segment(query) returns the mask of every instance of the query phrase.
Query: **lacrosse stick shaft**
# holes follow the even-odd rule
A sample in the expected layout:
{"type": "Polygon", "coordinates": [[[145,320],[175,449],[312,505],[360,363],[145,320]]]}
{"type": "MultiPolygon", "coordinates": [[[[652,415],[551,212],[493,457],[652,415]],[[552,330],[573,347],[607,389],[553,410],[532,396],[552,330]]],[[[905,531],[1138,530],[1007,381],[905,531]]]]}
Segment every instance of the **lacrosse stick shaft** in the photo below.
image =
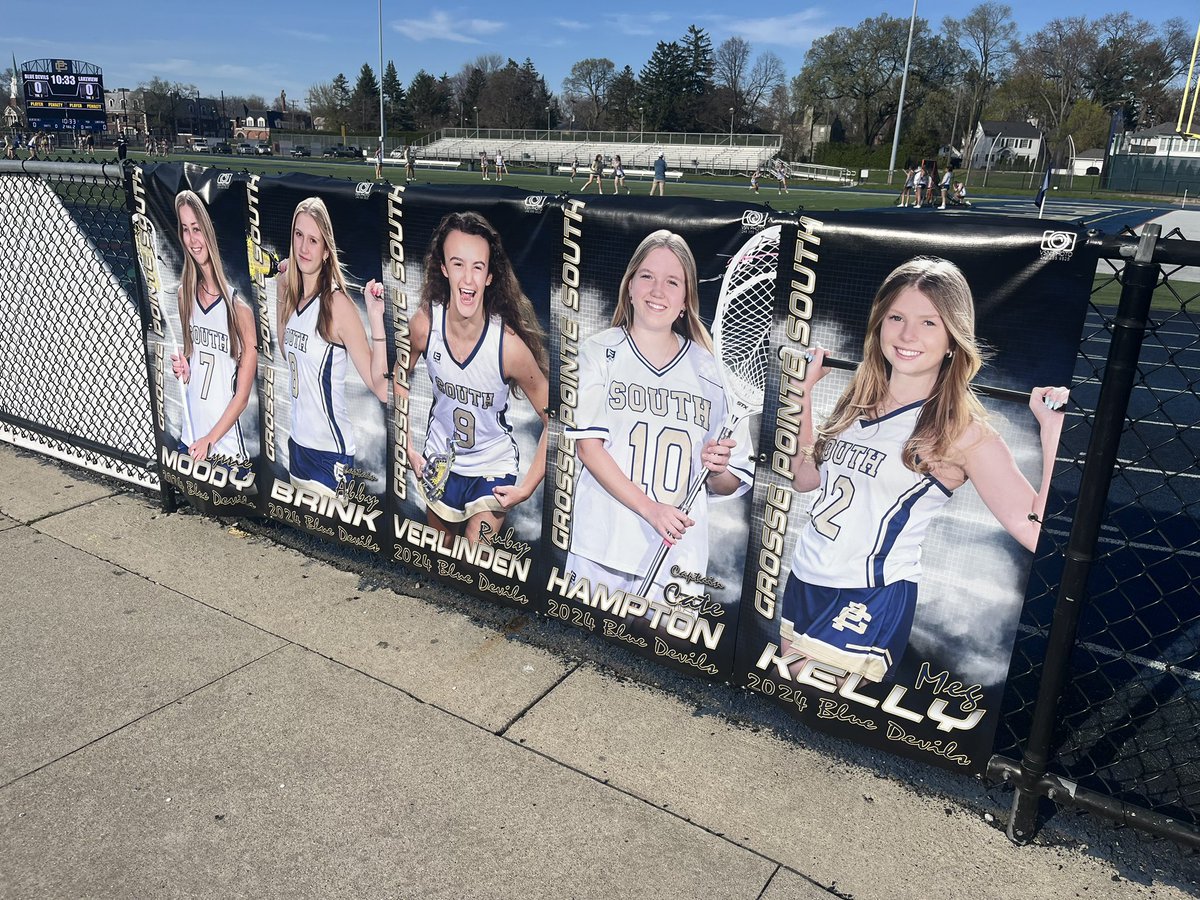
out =
{"type": "MultiPolygon", "coordinates": [[[[644,577],[638,592],[639,596],[648,597],[648,593],[672,545],[664,539],[661,543],[644,577]]],[[[679,508],[686,516],[705,485],[712,471],[705,467],[694,480],[683,502],[679,508]]],[[[732,433],[732,424],[725,426],[719,436],[718,441],[727,439],[732,433]]]]}
{"type": "MultiPolygon", "coordinates": [[[[995,399],[1024,403],[1029,402],[1030,392],[1003,388],[987,385],[973,384],[973,389],[980,393],[995,399]]],[[[827,368],[851,371],[857,370],[859,364],[852,361],[826,356],[822,364],[827,368]]]]}

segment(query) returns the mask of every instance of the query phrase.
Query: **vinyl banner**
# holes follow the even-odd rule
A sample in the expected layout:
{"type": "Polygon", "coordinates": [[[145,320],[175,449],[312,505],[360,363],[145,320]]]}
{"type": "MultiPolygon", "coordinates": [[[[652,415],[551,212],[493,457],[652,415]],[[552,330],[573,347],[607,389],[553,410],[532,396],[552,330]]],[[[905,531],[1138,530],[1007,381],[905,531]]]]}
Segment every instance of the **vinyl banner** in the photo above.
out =
{"type": "Polygon", "coordinates": [[[133,178],[135,205],[133,224],[150,310],[147,346],[153,369],[155,435],[162,479],[198,509],[209,514],[254,515],[262,510],[256,470],[260,447],[256,385],[257,348],[256,329],[257,305],[246,260],[245,216],[246,178],[199,167],[164,164],[135,168],[133,178]]]}
{"type": "Polygon", "coordinates": [[[255,286],[259,297],[260,365],[266,514],[330,541],[379,553],[388,542],[384,503],[387,480],[388,414],[390,395],[386,306],[381,280],[385,250],[384,188],[369,181],[357,184],[305,175],[250,176],[248,187],[249,254],[256,273],[255,286]]]}
{"type": "MultiPolygon", "coordinates": [[[[720,295],[738,301],[760,296],[759,314],[735,307],[732,322],[769,324],[779,232],[769,227],[767,210],[734,204],[673,199],[669,207],[652,198],[610,198],[592,202],[571,197],[562,205],[557,229],[551,330],[553,434],[547,480],[544,580],[548,614],[680,670],[714,679],[731,676],[743,571],[757,416],[752,396],[748,403],[736,397],[712,340],[720,295]]],[[[760,390],[765,327],[745,345],[728,347],[734,358],[756,358],[760,390]]]]}
{"type": "Polygon", "coordinates": [[[533,573],[535,550],[540,540],[548,380],[547,332],[553,219],[545,213],[547,197],[505,187],[487,191],[458,186],[393,188],[388,200],[389,264],[385,280],[392,303],[397,389],[393,464],[390,468],[392,558],[469,593],[525,609],[540,609],[533,573]]]}
{"type": "Polygon", "coordinates": [[[982,773],[989,755],[1055,453],[1064,419],[1064,392],[1047,389],[1070,384],[1094,266],[1077,229],[974,216],[969,224],[914,217],[900,230],[883,229],[874,215],[832,214],[785,229],[773,343],[778,351],[767,382],[761,464],[758,470],[736,668],[739,681],[785,705],[807,724],[849,739],[963,772],[982,773]],[[977,376],[978,347],[987,359],[977,376]],[[969,379],[983,407],[974,407],[969,379]]]}

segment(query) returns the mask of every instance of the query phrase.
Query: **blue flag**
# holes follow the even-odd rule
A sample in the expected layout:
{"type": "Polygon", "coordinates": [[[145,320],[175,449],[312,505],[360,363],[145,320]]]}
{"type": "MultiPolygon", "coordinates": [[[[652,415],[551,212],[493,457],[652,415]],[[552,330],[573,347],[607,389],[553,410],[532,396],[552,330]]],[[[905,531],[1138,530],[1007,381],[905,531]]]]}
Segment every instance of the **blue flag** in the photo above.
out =
{"type": "Polygon", "coordinates": [[[1045,196],[1050,187],[1052,167],[1048,165],[1042,184],[1034,200],[1035,203],[1040,209],[1044,202],[1045,196]]]}

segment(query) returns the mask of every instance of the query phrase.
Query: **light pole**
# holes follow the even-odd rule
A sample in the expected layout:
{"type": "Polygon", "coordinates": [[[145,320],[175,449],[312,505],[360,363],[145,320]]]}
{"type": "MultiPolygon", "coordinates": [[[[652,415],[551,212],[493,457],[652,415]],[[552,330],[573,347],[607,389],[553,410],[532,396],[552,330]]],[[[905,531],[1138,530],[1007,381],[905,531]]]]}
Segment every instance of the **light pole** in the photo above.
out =
{"type": "Polygon", "coordinates": [[[547,117],[547,140],[551,139],[550,138],[551,122],[551,109],[550,105],[546,105],[545,109],[547,117]]]}
{"type": "Polygon", "coordinates": [[[730,145],[732,149],[733,143],[734,115],[734,107],[729,107],[730,119],[730,145]]]}
{"type": "Polygon", "coordinates": [[[888,184],[892,183],[895,169],[901,126],[902,113],[907,81],[917,9],[917,0],[913,0],[913,8],[910,20],[910,25],[901,85],[897,109],[893,141],[888,173],[888,184]]]}
{"type": "Polygon", "coordinates": [[[378,159],[382,162],[386,131],[384,113],[384,101],[382,83],[384,75],[383,46],[382,9],[383,0],[379,0],[378,5],[379,62],[379,109],[380,121],[378,159]]]}
{"type": "Polygon", "coordinates": [[[473,107],[475,115],[475,136],[477,140],[479,136],[479,111],[477,106],[473,107]]]}
{"type": "Polygon", "coordinates": [[[644,142],[644,107],[639,107],[640,122],[639,137],[639,143],[644,142]]]}

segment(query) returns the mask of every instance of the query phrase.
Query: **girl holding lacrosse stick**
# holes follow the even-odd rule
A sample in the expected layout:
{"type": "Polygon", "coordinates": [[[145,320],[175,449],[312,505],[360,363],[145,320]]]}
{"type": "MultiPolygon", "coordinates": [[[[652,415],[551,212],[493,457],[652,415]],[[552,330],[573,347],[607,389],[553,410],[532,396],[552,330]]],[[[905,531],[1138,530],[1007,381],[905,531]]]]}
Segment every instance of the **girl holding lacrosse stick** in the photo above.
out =
{"type": "MultiPolygon", "coordinates": [[[[471,211],[446,214],[435,230],[426,257],[420,306],[409,321],[412,367],[423,354],[432,386],[433,401],[423,452],[416,452],[409,430],[408,460],[424,496],[429,524],[448,534],[464,534],[471,542],[480,540],[483,525],[498,534],[509,510],[539,490],[545,471],[548,388],[548,360],[541,327],[532,304],[523,291],[497,231],[484,217],[471,211]],[[518,448],[507,420],[511,389],[520,389],[541,420],[543,429],[531,464],[518,484],[518,448]]],[[[408,379],[396,378],[396,392],[405,393],[408,379]]]]}
{"type": "Polygon", "coordinates": [[[916,606],[922,542],[928,526],[957,489],[970,480],[991,514],[1025,549],[1033,551],[1038,540],[1068,393],[1061,387],[1034,387],[1027,401],[1040,429],[1042,473],[1037,489],[1021,474],[1005,441],[990,424],[970,385],[984,359],[974,333],[974,303],[968,283],[959,268],[945,259],[917,256],[893,270],[878,289],[869,314],[861,364],[822,427],[814,429],[810,402],[813,388],[829,372],[824,349],[814,348],[799,387],[806,399],[801,416],[799,442],[802,450],[792,461],[793,486],[799,491],[822,489],[797,540],[782,606],[781,651],[816,659],[878,682],[893,675],[906,649],[916,606]]]}
{"type": "Polygon", "coordinates": [[[576,483],[575,509],[567,568],[578,577],[636,594],[660,544],[671,545],[662,577],[653,584],[660,594],[671,565],[702,574],[708,565],[707,494],[730,495],[746,490],[753,476],[745,454],[731,461],[735,439],[718,439],[727,418],[726,398],[708,330],[700,319],[697,271],[693,254],[681,236],[661,229],[641,240],[622,278],[611,327],[587,340],[579,350],[579,401],[574,426],[566,429],[585,468],[576,483]],[[705,488],[687,513],[679,508],[692,482],[705,468],[709,471],[705,488]]]}

